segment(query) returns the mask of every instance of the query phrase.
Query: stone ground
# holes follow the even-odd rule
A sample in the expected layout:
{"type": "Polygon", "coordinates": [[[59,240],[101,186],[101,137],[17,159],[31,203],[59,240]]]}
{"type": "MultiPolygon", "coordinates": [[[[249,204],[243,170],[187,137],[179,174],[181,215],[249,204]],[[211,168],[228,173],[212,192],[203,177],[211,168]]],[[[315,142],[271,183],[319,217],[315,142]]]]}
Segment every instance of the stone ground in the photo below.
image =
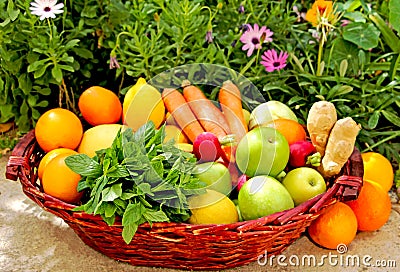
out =
{"type": "MultiPolygon", "coordinates": [[[[81,272],[105,271],[172,272],[181,270],[144,267],[135,267],[128,264],[118,262],[103,255],[84,244],[74,232],[59,218],[43,210],[24,195],[19,182],[12,181],[5,178],[5,172],[8,156],[3,156],[0,160],[0,271],[68,271],[81,272]]],[[[356,239],[350,244],[345,253],[340,254],[335,250],[322,249],[314,244],[304,235],[282,253],[286,258],[281,265],[274,259],[262,260],[248,265],[224,271],[356,271],[399,271],[400,265],[400,205],[394,203],[390,219],[379,231],[358,233],[356,239]],[[312,254],[318,262],[323,259],[321,266],[308,264],[295,266],[289,262],[312,254]],[[355,265],[356,259],[360,260],[360,265],[355,265]],[[370,265],[363,264],[363,260],[370,265]],[[325,257],[331,255],[331,259],[325,257]]]]}

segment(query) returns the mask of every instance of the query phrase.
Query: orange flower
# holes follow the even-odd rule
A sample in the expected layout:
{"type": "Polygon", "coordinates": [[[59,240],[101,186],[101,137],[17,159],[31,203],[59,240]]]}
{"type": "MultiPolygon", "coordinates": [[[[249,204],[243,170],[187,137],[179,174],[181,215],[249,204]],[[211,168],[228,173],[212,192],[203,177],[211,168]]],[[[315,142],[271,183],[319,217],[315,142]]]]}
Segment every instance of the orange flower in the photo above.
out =
{"type": "Polygon", "coordinates": [[[313,4],[311,9],[307,11],[305,19],[310,22],[311,22],[313,26],[317,26],[320,22],[321,18],[325,18],[329,21],[332,19],[333,15],[333,2],[331,1],[317,0],[313,4]]]}

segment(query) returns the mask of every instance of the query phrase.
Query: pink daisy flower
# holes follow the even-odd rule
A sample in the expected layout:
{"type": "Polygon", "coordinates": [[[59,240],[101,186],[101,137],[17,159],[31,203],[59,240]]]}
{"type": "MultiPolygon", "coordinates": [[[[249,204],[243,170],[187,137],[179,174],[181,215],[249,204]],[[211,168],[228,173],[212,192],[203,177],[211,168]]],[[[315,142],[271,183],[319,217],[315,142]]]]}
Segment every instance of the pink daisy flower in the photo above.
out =
{"type": "Polygon", "coordinates": [[[260,62],[265,68],[267,72],[272,72],[275,70],[280,70],[284,68],[286,66],[286,62],[288,57],[288,53],[286,52],[281,51],[278,57],[276,50],[272,49],[271,50],[267,50],[261,57],[263,61],[260,62]]]}
{"type": "Polygon", "coordinates": [[[271,42],[272,42],[272,38],[273,32],[266,28],[266,26],[262,26],[261,28],[256,24],[255,23],[253,28],[250,24],[246,25],[247,29],[242,35],[239,40],[244,44],[242,48],[243,51],[249,50],[247,52],[247,56],[250,57],[255,49],[261,49],[262,47],[262,43],[271,42]]]}

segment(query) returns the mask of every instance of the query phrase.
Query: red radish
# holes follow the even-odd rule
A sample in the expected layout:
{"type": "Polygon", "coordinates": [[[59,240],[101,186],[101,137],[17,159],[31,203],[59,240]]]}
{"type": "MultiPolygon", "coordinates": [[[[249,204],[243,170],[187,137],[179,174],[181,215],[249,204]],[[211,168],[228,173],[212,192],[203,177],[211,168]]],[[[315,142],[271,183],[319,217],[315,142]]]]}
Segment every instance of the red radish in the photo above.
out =
{"type": "Polygon", "coordinates": [[[221,145],[218,139],[213,133],[209,132],[203,132],[196,137],[194,142],[193,143],[193,152],[198,160],[200,161],[198,162],[208,162],[215,161],[221,156],[222,152],[221,145]]]}
{"type": "Polygon", "coordinates": [[[300,167],[305,166],[310,164],[317,167],[320,162],[320,157],[318,152],[317,156],[313,155],[316,151],[315,147],[314,146],[311,142],[304,140],[302,141],[298,141],[290,145],[290,150],[289,165],[293,167],[300,167]],[[309,160],[312,154],[313,157],[312,160],[309,160]]]}
{"type": "Polygon", "coordinates": [[[248,176],[247,176],[244,174],[243,174],[238,178],[237,191],[239,192],[244,183],[248,180],[248,176]]]}

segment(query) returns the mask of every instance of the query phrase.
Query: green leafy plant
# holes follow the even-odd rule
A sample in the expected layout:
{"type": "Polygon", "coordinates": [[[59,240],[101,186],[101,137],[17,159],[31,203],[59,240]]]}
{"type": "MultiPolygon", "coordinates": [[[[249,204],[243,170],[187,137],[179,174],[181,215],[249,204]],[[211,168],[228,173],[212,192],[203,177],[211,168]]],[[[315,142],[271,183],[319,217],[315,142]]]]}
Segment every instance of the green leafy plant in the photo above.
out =
{"type": "Polygon", "coordinates": [[[99,214],[107,224],[113,225],[118,217],[122,220],[123,231],[122,235],[125,242],[129,245],[139,225],[146,222],[163,222],[167,221],[184,222],[190,217],[190,211],[188,206],[187,197],[205,192],[203,183],[190,174],[197,161],[193,154],[185,152],[175,147],[173,141],[164,143],[165,134],[163,127],[157,131],[153,123],[149,122],[141,127],[134,133],[129,129],[119,132],[111,147],[97,152],[95,157],[91,158],[83,154],[69,156],[66,160],[66,164],[74,171],[83,177],[78,186],[79,191],[88,190],[87,198],[83,200],[83,205],[74,209],[84,211],[89,214],[99,214]]]}

